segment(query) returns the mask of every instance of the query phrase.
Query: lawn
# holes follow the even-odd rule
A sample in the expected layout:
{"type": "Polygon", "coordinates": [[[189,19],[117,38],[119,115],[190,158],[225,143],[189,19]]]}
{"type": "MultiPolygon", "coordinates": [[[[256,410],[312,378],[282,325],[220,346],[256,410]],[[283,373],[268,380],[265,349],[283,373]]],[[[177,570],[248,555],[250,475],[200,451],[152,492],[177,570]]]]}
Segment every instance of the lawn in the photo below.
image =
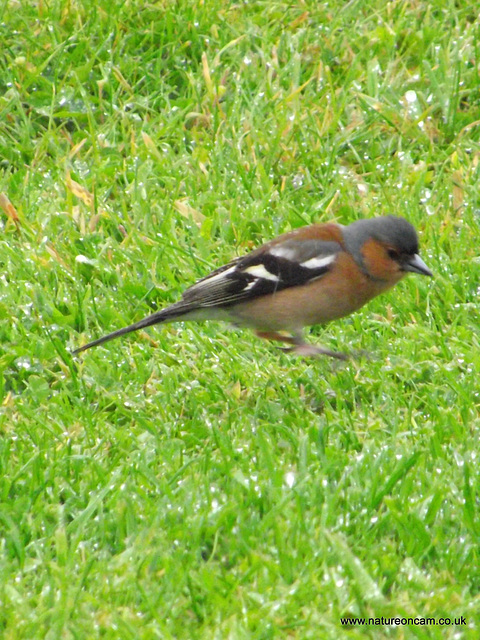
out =
{"type": "Polygon", "coordinates": [[[269,1],[4,0],[0,1],[0,337],[0,636],[6,640],[160,640],[331,640],[357,638],[479,639],[480,612],[480,355],[478,334],[480,277],[480,26],[477,1],[269,1]],[[175,324],[143,331],[72,358],[69,351],[178,299],[183,289],[212,269],[283,232],[316,221],[349,221],[389,213],[407,217],[419,231],[422,257],[435,274],[433,280],[412,275],[349,318],[312,330],[309,340],[337,350],[366,353],[347,362],[293,357],[249,334],[218,323],[175,324]],[[436,625],[342,625],[342,617],[435,619],[436,625]]]}

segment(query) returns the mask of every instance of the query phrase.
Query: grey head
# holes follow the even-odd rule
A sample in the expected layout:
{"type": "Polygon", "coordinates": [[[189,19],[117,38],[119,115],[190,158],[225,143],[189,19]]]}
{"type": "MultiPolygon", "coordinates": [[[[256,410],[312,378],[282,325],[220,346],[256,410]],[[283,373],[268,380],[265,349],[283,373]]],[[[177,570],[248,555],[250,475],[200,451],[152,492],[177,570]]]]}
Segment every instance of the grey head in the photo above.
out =
{"type": "Polygon", "coordinates": [[[357,263],[362,267],[363,263],[362,248],[368,240],[373,239],[384,245],[389,257],[398,263],[402,271],[408,271],[430,276],[434,275],[418,255],[419,247],[417,232],[412,224],[403,218],[394,216],[386,216],[376,218],[359,220],[351,224],[344,229],[344,239],[346,247],[352,254],[357,263]]]}

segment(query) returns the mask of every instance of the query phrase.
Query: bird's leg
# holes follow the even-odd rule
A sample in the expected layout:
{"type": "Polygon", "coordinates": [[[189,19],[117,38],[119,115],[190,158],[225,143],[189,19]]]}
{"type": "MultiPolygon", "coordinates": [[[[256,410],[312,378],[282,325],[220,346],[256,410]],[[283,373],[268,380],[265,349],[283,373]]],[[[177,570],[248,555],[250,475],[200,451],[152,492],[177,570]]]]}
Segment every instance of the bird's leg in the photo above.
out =
{"type": "Polygon", "coordinates": [[[273,332],[256,331],[256,335],[260,338],[264,339],[269,340],[284,342],[288,344],[295,345],[301,344],[303,341],[301,337],[299,343],[299,337],[297,334],[291,335],[286,335],[279,332],[273,332]]]}
{"type": "Polygon", "coordinates": [[[257,331],[256,335],[261,338],[269,340],[280,341],[292,345],[291,347],[279,347],[282,351],[305,356],[318,356],[323,355],[342,360],[348,360],[348,355],[340,352],[336,352],[317,346],[306,343],[301,333],[294,333],[290,336],[283,335],[282,333],[276,332],[267,332],[257,331]]]}

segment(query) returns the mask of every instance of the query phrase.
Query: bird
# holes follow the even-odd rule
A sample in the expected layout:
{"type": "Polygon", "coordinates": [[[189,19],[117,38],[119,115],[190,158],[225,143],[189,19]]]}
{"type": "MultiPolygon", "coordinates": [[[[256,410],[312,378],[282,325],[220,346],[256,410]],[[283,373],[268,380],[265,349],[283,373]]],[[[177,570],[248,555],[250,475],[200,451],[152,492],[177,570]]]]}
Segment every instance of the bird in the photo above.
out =
{"type": "Polygon", "coordinates": [[[74,355],[129,333],[157,324],[189,320],[219,320],[232,322],[237,326],[253,329],[260,338],[284,343],[282,350],[305,356],[323,355],[345,360],[348,355],[305,342],[303,334],[304,327],[326,323],[346,316],[360,308],[373,298],[391,288],[410,272],[427,276],[434,276],[419,254],[418,236],[414,226],[404,218],[389,215],[373,218],[359,219],[345,226],[334,222],[317,223],[287,232],[246,254],[236,258],[202,278],[185,290],[180,300],[136,322],[83,345],[72,351],[74,355]]]}

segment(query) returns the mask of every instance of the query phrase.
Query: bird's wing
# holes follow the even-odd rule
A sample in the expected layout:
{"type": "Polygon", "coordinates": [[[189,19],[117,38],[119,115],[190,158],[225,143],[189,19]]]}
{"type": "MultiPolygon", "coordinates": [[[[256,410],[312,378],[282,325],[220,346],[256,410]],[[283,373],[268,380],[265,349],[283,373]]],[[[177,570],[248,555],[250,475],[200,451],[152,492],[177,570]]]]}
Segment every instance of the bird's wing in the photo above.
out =
{"type": "Polygon", "coordinates": [[[338,242],[314,239],[291,238],[279,243],[270,243],[243,257],[237,259],[214,271],[186,290],[179,304],[186,304],[193,307],[221,307],[228,306],[280,291],[290,287],[304,285],[323,276],[330,271],[342,247],[338,242]]]}

